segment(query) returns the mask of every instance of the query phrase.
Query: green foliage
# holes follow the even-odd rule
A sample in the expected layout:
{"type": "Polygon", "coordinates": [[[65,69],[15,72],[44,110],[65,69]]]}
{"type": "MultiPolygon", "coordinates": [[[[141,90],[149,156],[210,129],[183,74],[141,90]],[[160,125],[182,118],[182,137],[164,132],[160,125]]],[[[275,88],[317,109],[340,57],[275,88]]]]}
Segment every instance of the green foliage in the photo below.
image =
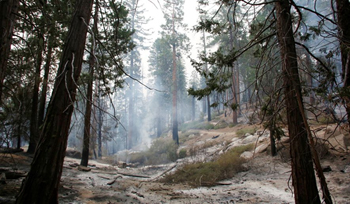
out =
{"type": "Polygon", "coordinates": [[[228,123],[224,120],[220,120],[214,127],[214,129],[222,129],[227,127],[231,124],[228,123]]]}
{"type": "Polygon", "coordinates": [[[238,110],[239,106],[240,105],[236,103],[232,103],[230,106],[230,108],[234,111],[238,110]]]}
{"type": "Polygon", "coordinates": [[[202,162],[194,163],[185,165],[174,173],[166,176],[163,180],[163,182],[170,183],[185,183],[195,187],[202,186],[213,186],[217,182],[225,179],[232,178],[236,173],[246,170],[243,166],[246,160],[240,157],[240,154],[251,149],[253,145],[248,145],[246,146],[236,147],[219,156],[218,158],[213,161],[204,163],[202,162]]]}
{"type": "Polygon", "coordinates": [[[191,135],[196,136],[197,136],[199,135],[199,131],[182,131],[179,135],[179,143],[182,144],[189,140],[191,135]]]}
{"type": "Polygon", "coordinates": [[[239,137],[243,137],[246,133],[253,134],[256,132],[257,128],[255,127],[245,127],[247,128],[243,128],[236,131],[236,135],[239,137]]]}
{"type": "Polygon", "coordinates": [[[178,159],[177,150],[178,147],[173,140],[165,138],[158,138],[152,142],[150,149],[146,151],[142,152],[134,153],[129,155],[129,162],[133,163],[137,163],[147,165],[153,165],[166,163],[175,161],[178,159]]]}
{"type": "Polygon", "coordinates": [[[179,126],[179,130],[182,131],[186,131],[190,129],[203,129],[207,130],[215,128],[214,127],[214,125],[208,122],[195,121],[191,121],[193,122],[184,123],[179,126]]]}
{"type": "Polygon", "coordinates": [[[187,150],[185,149],[181,149],[179,152],[178,158],[179,156],[180,160],[181,158],[185,158],[187,155],[187,150]]]}

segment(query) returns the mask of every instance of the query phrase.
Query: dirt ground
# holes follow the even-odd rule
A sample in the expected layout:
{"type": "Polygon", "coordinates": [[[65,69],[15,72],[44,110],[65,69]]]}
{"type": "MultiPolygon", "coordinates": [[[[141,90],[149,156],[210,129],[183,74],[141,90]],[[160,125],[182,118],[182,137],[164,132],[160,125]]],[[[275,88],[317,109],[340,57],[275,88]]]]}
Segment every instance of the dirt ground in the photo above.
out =
{"type": "MultiPolygon", "coordinates": [[[[182,147],[205,146],[206,142],[215,144],[200,150],[195,158],[186,158],[170,164],[153,166],[147,166],[135,168],[121,168],[93,160],[89,162],[91,171],[86,172],[78,169],[79,160],[66,156],[59,195],[60,203],[82,203],[86,204],[99,203],[109,204],[116,203],[245,203],[294,203],[291,182],[291,174],[287,148],[283,146],[283,142],[288,141],[287,137],[283,138],[278,145],[280,151],[277,157],[268,156],[268,135],[258,128],[257,133],[238,138],[235,133],[239,128],[246,128],[247,125],[240,125],[233,128],[196,132],[182,147]],[[255,150],[244,154],[249,161],[245,164],[247,171],[239,173],[230,179],[223,181],[218,186],[193,188],[185,184],[165,184],[158,181],[165,172],[170,173],[191,159],[201,160],[221,152],[231,147],[254,142],[256,146],[255,150]]],[[[350,203],[350,154],[346,152],[344,141],[344,131],[332,131],[333,126],[317,126],[312,129],[321,140],[327,139],[330,150],[322,155],[322,164],[325,168],[325,175],[334,203],[341,204],[350,203]]],[[[27,172],[32,158],[23,152],[14,154],[0,154],[0,169],[6,169],[27,172]]],[[[20,187],[23,177],[18,179],[6,179],[5,183],[0,183],[0,203],[13,203],[20,187]]]]}

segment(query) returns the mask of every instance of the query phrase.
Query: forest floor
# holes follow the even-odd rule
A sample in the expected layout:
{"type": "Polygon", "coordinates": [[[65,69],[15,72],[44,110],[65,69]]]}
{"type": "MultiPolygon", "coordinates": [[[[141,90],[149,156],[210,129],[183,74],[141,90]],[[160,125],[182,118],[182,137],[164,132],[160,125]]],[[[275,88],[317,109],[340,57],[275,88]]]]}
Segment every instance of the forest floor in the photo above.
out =
{"type": "MultiPolygon", "coordinates": [[[[182,145],[182,147],[199,146],[204,147],[203,143],[215,142],[215,144],[204,149],[199,149],[196,156],[184,158],[176,162],[162,165],[145,166],[134,168],[130,167],[122,168],[108,164],[104,161],[90,160],[89,165],[89,172],[77,167],[81,160],[69,157],[65,158],[63,173],[61,180],[61,187],[59,193],[59,203],[110,203],[236,203],[294,203],[292,187],[290,162],[288,158],[288,149],[286,145],[289,137],[285,137],[277,144],[279,151],[277,157],[268,156],[269,137],[261,128],[256,126],[257,130],[255,134],[247,134],[242,137],[237,137],[236,132],[240,129],[252,126],[247,125],[238,125],[234,127],[212,130],[201,130],[197,136],[193,136],[182,145]],[[244,152],[241,156],[247,158],[246,170],[237,174],[231,178],[220,182],[215,186],[194,188],[185,184],[170,184],[162,183],[159,179],[166,173],[171,173],[182,165],[194,160],[200,160],[218,154],[231,146],[237,146],[251,143],[255,144],[255,149],[250,152],[244,152]]],[[[317,136],[322,139],[327,139],[328,152],[321,153],[321,160],[323,167],[327,167],[324,172],[334,203],[341,204],[350,204],[350,154],[345,151],[345,142],[346,133],[339,128],[334,132],[335,125],[320,125],[312,127],[317,136]]],[[[0,153],[0,169],[26,173],[30,169],[31,156],[25,153],[0,153]]],[[[7,179],[0,182],[0,203],[14,203],[15,197],[19,190],[23,177],[15,179],[7,179]]]]}

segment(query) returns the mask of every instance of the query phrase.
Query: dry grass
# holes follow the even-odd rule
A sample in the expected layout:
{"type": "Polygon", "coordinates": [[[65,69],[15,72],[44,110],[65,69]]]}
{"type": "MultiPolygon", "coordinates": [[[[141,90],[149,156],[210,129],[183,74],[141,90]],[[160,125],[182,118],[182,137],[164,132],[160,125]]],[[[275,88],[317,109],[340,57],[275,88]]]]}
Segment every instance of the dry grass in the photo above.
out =
{"type": "Polygon", "coordinates": [[[236,135],[239,137],[241,137],[245,136],[246,133],[253,134],[257,131],[257,128],[255,127],[245,127],[247,128],[243,128],[236,131],[236,135]]]}
{"type": "Polygon", "coordinates": [[[190,185],[194,187],[203,186],[213,186],[219,181],[226,179],[231,178],[237,173],[245,170],[243,164],[247,161],[239,156],[240,154],[252,148],[252,145],[247,145],[234,148],[219,156],[216,160],[208,162],[203,163],[203,162],[194,163],[185,165],[174,173],[166,176],[163,180],[163,182],[170,183],[185,183],[190,185]]]}

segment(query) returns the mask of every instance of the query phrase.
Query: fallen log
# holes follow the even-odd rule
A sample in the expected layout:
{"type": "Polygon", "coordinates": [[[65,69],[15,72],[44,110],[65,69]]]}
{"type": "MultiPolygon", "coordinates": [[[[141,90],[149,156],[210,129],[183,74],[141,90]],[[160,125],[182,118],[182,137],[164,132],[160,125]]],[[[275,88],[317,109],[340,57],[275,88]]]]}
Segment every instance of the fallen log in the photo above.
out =
{"type": "Polygon", "coordinates": [[[3,174],[6,179],[17,179],[22,177],[26,177],[27,175],[27,173],[22,171],[14,170],[7,169],[1,168],[0,169],[0,173],[3,174]]]}
{"type": "Polygon", "coordinates": [[[20,148],[21,149],[6,148],[0,148],[0,153],[17,153],[25,151],[24,150],[20,148]]]}

